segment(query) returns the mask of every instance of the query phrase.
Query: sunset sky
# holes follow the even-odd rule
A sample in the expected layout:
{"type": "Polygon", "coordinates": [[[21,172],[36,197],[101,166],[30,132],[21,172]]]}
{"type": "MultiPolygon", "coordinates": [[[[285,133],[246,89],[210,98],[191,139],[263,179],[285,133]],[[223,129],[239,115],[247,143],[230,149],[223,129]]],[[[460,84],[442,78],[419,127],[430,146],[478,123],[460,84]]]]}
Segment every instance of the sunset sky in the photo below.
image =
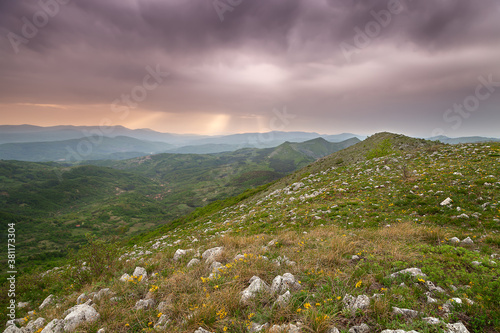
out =
{"type": "Polygon", "coordinates": [[[275,131],[313,131],[326,134],[346,132],[369,134],[385,130],[423,137],[442,134],[452,137],[469,135],[500,136],[500,2],[496,0],[399,0],[73,0],[7,0],[0,3],[0,124],[69,125],[99,125],[102,121],[131,128],[149,128],[164,132],[210,134],[275,131]]]}

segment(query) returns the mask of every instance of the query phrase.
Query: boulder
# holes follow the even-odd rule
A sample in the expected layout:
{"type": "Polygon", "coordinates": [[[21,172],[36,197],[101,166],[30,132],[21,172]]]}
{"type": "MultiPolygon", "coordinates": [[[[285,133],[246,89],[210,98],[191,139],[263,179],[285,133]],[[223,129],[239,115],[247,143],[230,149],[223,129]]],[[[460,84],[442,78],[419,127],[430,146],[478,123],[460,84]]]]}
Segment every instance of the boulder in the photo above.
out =
{"type": "Polygon", "coordinates": [[[28,307],[30,304],[30,302],[19,302],[17,306],[17,308],[21,309],[24,308],[28,307]]]}
{"type": "Polygon", "coordinates": [[[201,327],[200,327],[193,333],[213,333],[211,332],[206,330],[201,327]]]}
{"type": "Polygon", "coordinates": [[[86,323],[91,323],[97,321],[100,317],[99,313],[92,307],[83,303],[82,305],[77,305],[67,311],[68,313],[64,319],[64,330],[70,332],[74,331],[79,325],[86,323]]]}
{"type": "Polygon", "coordinates": [[[363,323],[361,325],[357,326],[355,326],[349,329],[349,333],[368,333],[370,332],[370,328],[367,324],[363,323]]]}
{"type": "Polygon", "coordinates": [[[176,261],[180,260],[181,258],[190,252],[194,251],[191,249],[185,250],[181,249],[177,249],[175,253],[174,252],[173,260],[176,261]]]}
{"type": "Polygon", "coordinates": [[[469,245],[474,243],[472,239],[469,237],[466,238],[461,241],[461,243],[465,244],[469,244],[469,245]]]}
{"type": "Polygon", "coordinates": [[[267,323],[260,325],[256,323],[251,323],[251,325],[249,329],[249,333],[255,333],[265,331],[269,326],[269,324],[267,323]]]}
{"type": "Polygon", "coordinates": [[[440,324],[440,319],[433,317],[426,317],[421,319],[428,324],[435,325],[440,324]]]}
{"type": "Polygon", "coordinates": [[[144,310],[149,309],[154,307],[155,303],[156,302],[152,299],[142,299],[138,301],[137,301],[133,309],[136,310],[144,310]]]}
{"type": "Polygon", "coordinates": [[[222,247],[215,247],[205,251],[202,255],[202,257],[205,261],[205,262],[209,264],[216,260],[217,256],[218,256],[222,253],[224,248],[222,247]]]}
{"type": "Polygon", "coordinates": [[[300,328],[297,326],[293,324],[285,324],[281,325],[274,325],[270,328],[269,333],[300,333],[300,328]]]}
{"type": "Polygon", "coordinates": [[[148,281],[148,274],[145,268],[140,267],[136,267],[134,271],[133,276],[138,277],[136,278],[142,277],[140,280],[141,283],[144,283],[148,281]]]}
{"type": "Polygon", "coordinates": [[[452,199],[448,197],[449,198],[447,198],[439,204],[442,206],[445,206],[450,205],[453,201],[452,199]]]}
{"type": "Polygon", "coordinates": [[[445,333],[469,333],[469,332],[465,326],[460,322],[453,324],[447,324],[445,333]]]}
{"type": "Polygon", "coordinates": [[[255,297],[256,294],[260,292],[269,292],[270,290],[269,286],[262,280],[258,277],[254,277],[250,280],[252,281],[249,287],[247,287],[243,292],[242,290],[240,302],[244,304],[248,303],[248,301],[255,297]]]}
{"type": "Polygon", "coordinates": [[[351,295],[347,294],[343,299],[342,301],[346,307],[348,309],[352,311],[350,312],[354,312],[359,309],[362,310],[366,308],[370,305],[370,300],[368,296],[364,295],[360,295],[356,297],[354,297],[351,295]]]}
{"type": "Polygon", "coordinates": [[[390,275],[389,277],[394,278],[400,275],[405,274],[409,274],[414,277],[427,277],[427,275],[422,272],[421,269],[417,268],[409,268],[397,272],[390,275]]]}
{"type": "Polygon", "coordinates": [[[295,278],[291,273],[286,273],[282,276],[278,275],[274,279],[271,286],[271,291],[273,294],[278,293],[280,294],[288,290],[296,291],[301,289],[301,286],[295,278]]]}
{"type": "Polygon", "coordinates": [[[418,311],[413,310],[409,309],[400,308],[396,307],[392,307],[393,309],[393,313],[397,315],[401,315],[406,319],[412,319],[416,318],[419,314],[418,311]]]}

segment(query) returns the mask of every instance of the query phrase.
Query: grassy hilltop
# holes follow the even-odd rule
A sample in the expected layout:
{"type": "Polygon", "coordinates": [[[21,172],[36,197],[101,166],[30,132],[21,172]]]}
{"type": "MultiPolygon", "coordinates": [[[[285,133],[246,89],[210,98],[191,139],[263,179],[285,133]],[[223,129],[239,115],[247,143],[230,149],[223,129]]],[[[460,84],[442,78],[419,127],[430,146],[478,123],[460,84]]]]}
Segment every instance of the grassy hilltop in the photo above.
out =
{"type": "Polygon", "coordinates": [[[26,317],[29,310],[36,310],[21,326],[39,317],[51,320],[65,318],[65,311],[75,305],[79,296],[110,288],[109,293],[102,292],[94,300],[94,308],[100,315],[99,320],[80,325],[77,332],[96,332],[103,327],[108,332],[194,332],[200,327],[210,332],[247,332],[267,323],[262,332],[278,332],[276,325],[284,325],[293,332],[334,332],[333,326],[343,332],[366,323],[373,333],[388,329],[423,332],[452,332],[447,324],[462,322],[470,332],[500,332],[500,262],[497,256],[500,249],[500,143],[467,144],[450,146],[388,133],[380,133],[350,147],[322,158],[290,175],[227,200],[210,204],[154,231],[135,237],[125,246],[95,239],[67,264],[42,276],[36,273],[22,276],[18,283],[18,300],[31,302],[28,308],[18,310],[18,318],[26,317]],[[271,288],[277,276],[289,276],[284,273],[292,273],[294,281],[279,285],[274,294],[252,277],[256,276],[271,288]],[[136,267],[144,267],[148,276],[132,276],[120,282],[123,273],[132,275],[136,267]],[[258,284],[262,289],[243,301],[242,291],[258,284]],[[56,297],[55,302],[39,311],[38,307],[50,293],[56,297]],[[222,246],[212,258],[204,251],[222,246]],[[138,304],[151,304],[140,310],[133,310],[138,304]],[[431,325],[429,317],[436,318],[437,322],[431,325]],[[410,273],[397,273],[413,267],[410,273]]]}

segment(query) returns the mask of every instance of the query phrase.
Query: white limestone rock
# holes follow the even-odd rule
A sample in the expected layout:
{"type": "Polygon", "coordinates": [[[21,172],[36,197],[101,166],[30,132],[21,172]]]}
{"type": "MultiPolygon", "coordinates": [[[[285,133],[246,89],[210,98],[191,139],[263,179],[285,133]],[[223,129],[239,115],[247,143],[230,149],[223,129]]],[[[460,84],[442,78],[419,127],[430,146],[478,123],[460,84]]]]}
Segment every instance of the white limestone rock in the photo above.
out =
{"type": "Polygon", "coordinates": [[[469,333],[469,332],[465,326],[460,322],[453,324],[447,324],[446,327],[446,333],[469,333]]]}
{"type": "Polygon", "coordinates": [[[140,267],[136,267],[133,273],[133,276],[138,277],[142,277],[140,281],[142,283],[146,283],[148,280],[148,274],[145,268],[140,267]]]}
{"type": "Polygon", "coordinates": [[[208,265],[209,264],[215,261],[220,254],[222,254],[224,247],[215,247],[205,251],[202,255],[202,257],[205,261],[208,265]]]}
{"type": "Polygon", "coordinates": [[[64,320],[54,319],[40,332],[43,333],[63,333],[64,331],[64,320]]]}
{"type": "Polygon", "coordinates": [[[64,319],[64,331],[73,332],[79,325],[86,323],[91,323],[99,320],[100,316],[98,312],[92,307],[83,303],[82,305],[77,305],[65,312],[69,312],[64,319]]]}
{"type": "Polygon", "coordinates": [[[254,277],[250,280],[252,281],[249,287],[247,287],[243,292],[242,290],[240,302],[244,304],[246,304],[252,299],[260,292],[269,292],[270,290],[269,286],[262,280],[258,277],[254,277]]]}
{"type": "Polygon", "coordinates": [[[41,310],[49,305],[51,305],[55,300],[55,296],[53,295],[49,295],[42,303],[39,307],[40,311],[41,310]]]}
{"type": "Polygon", "coordinates": [[[420,268],[417,268],[413,267],[415,268],[410,268],[402,270],[398,272],[392,274],[388,277],[394,278],[402,274],[409,274],[414,277],[427,277],[427,275],[422,272],[420,268]]]}

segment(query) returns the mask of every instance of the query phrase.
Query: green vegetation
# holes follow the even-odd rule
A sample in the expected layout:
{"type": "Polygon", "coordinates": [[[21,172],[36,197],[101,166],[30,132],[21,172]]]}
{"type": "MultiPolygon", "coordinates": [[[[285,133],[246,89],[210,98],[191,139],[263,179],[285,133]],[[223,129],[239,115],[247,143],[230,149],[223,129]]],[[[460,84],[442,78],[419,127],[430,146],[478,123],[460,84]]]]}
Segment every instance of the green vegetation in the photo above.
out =
{"type": "MultiPolygon", "coordinates": [[[[19,265],[64,257],[70,249],[76,249],[86,242],[85,234],[90,233],[98,237],[115,236],[126,238],[168,223],[201,207],[239,194],[245,191],[276,180],[291,172],[312,162],[318,157],[356,143],[357,138],[338,143],[330,143],[320,138],[302,143],[287,143],[275,148],[259,149],[244,149],[234,152],[205,155],[183,154],[164,154],[141,157],[123,161],[92,161],[93,165],[62,166],[56,163],[34,163],[14,161],[0,161],[0,222],[3,231],[8,223],[17,223],[17,252],[19,265]]],[[[120,137],[113,140],[121,140],[127,143],[129,138],[120,137]]],[[[6,256],[2,256],[0,262],[4,263],[6,256]]],[[[101,150],[109,146],[106,141],[101,150]]],[[[2,247],[0,256],[7,250],[2,247]]]]}
{"type": "MultiPolygon", "coordinates": [[[[36,314],[47,319],[61,318],[64,311],[74,304],[78,295],[110,287],[119,301],[107,299],[97,302],[96,309],[101,315],[100,321],[82,327],[81,332],[95,332],[102,327],[111,332],[137,332],[150,330],[164,313],[171,321],[166,331],[193,333],[200,325],[212,332],[247,332],[252,323],[276,325],[302,322],[302,332],[325,332],[334,325],[345,333],[353,326],[365,322],[377,333],[385,329],[400,329],[431,333],[444,332],[445,324],[462,321],[471,332],[496,332],[500,330],[500,267],[496,255],[500,250],[500,171],[497,166],[500,161],[494,154],[500,150],[500,143],[449,146],[382,132],[363,142],[333,154],[273,183],[252,189],[236,197],[212,203],[155,230],[135,237],[119,251],[128,260],[120,260],[103,274],[96,274],[78,286],[63,273],[53,272],[41,277],[34,272],[23,276],[19,282],[21,301],[31,301],[34,309],[49,293],[58,296],[60,307],[51,307],[36,314]],[[300,290],[291,290],[291,300],[282,306],[275,305],[276,296],[261,292],[246,304],[240,303],[241,291],[248,287],[250,278],[255,275],[270,284],[276,276],[291,272],[300,282],[300,290]],[[224,246],[224,252],[216,258],[224,266],[209,279],[209,265],[204,263],[187,268],[187,263],[205,250],[217,246],[224,246]],[[164,301],[168,304],[161,314],[154,308],[138,311],[131,310],[137,300],[145,298],[148,291],[157,302],[164,301]],[[118,279],[125,273],[131,274],[136,266],[145,267],[151,277],[147,283],[123,282],[118,279]],[[348,296],[370,296],[370,305],[362,310],[350,311],[343,301],[348,296]],[[394,307],[416,310],[421,314],[411,321],[393,312],[394,307]],[[426,276],[401,275],[390,277],[392,273],[412,267],[419,268],[426,276]],[[175,262],[173,256],[176,249],[191,249],[192,251],[175,262]],[[438,325],[427,324],[422,318],[431,316],[441,319],[438,325]],[[473,243],[452,243],[452,237],[470,238],[473,243]],[[389,146],[392,152],[371,158],[370,151],[385,151],[389,146]],[[443,289],[428,294],[430,282],[443,289]],[[448,205],[440,205],[447,197],[453,201],[448,205]],[[428,295],[436,302],[428,302],[428,295]]],[[[151,172],[162,163],[153,160],[155,166],[142,166],[151,172]]],[[[27,310],[19,310],[18,317],[26,315],[27,310]]],[[[62,263],[64,273],[72,269],[62,263]]],[[[82,255],[90,253],[91,245],[82,255]]]]}

